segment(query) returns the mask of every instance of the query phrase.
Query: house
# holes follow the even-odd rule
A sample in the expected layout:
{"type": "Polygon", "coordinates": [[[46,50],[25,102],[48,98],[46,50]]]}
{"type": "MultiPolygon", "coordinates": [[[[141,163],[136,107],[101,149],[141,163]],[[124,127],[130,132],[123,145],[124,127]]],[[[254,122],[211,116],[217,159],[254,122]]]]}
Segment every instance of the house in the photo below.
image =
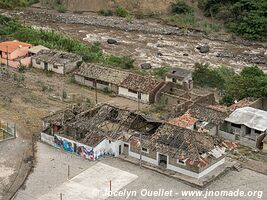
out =
{"type": "Polygon", "coordinates": [[[184,128],[201,132],[207,133],[211,135],[218,135],[218,132],[221,125],[228,116],[228,110],[220,108],[220,106],[211,105],[196,103],[194,103],[184,114],[178,117],[172,118],[168,121],[171,124],[184,128]]]}
{"type": "Polygon", "coordinates": [[[0,43],[0,54],[1,64],[2,64],[15,68],[17,68],[21,66],[26,66],[26,67],[30,66],[31,62],[31,60],[28,56],[30,47],[32,47],[32,45],[27,43],[15,41],[6,41],[0,43]]]}
{"type": "Polygon", "coordinates": [[[101,66],[100,65],[83,63],[80,67],[78,71],[74,73],[75,79],[76,82],[82,85],[83,85],[94,88],[97,87],[97,89],[113,91],[116,95],[117,94],[119,93],[119,85],[126,79],[129,74],[128,72],[118,70],[101,66]]]}
{"type": "Polygon", "coordinates": [[[34,46],[29,49],[29,55],[32,56],[36,55],[38,53],[42,50],[50,50],[48,48],[41,45],[36,45],[38,46],[34,46]]]}
{"type": "Polygon", "coordinates": [[[70,72],[74,70],[82,61],[82,57],[79,55],[72,53],[63,52],[55,50],[42,50],[32,57],[32,66],[36,68],[54,72],[60,74],[65,74],[70,72]]]}
{"type": "Polygon", "coordinates": [[[41,135],[41,140],[53,146],[78,155],[90,160],[96,160],[105,156],[112,156],[117,157],[121,155],[134,159],[140,159],[140,155],[143,162],[147,163],[156,167],[163,168],[189,176],[198,179],[208,174],[219,166],[223,164],[225,160],[224,154],[225,150],[218,141],[218,140],[207,134],[179,127],[140,113],[131,111],[106,104],[87,110],[79,109],[68,109],[65,111],[58,112],[44,119],[44,130],[41,135]]]}
{"type": "Polygon", "coordinates": [[[239,108],[237,109],[233,112],[226,118],[224,123],[219,132],[219,135],[227,139],[229,139],[235,141],[239,141],[240,144],[254,148],[257,148],[262,149],[264,136],[265,137],[267,134],[267,112],[259,109],[257,109],[250,107],[242,107],[244,108],[239,108]]]}
{"type": "Polygon", "coordinates": [[[155,78],[147,76],[143,76],[135,74],[129,74],[124,81],[120,84],[119,89],[119,95],[124,97],[133,99],[135,100],[139,100],[144,103],[154,103],[156,94],[160,88],[164,85],[164,82],[155,78]]]}
{"type": "Polygon", "coordinates": [[[193,85],[192,72],[189,70],[184,69],[180,68],[173,68],[166,74],[165,81],[170,82],[176,83],[177,84],[183,87],[184,89],[189,90],[193,88],[193,85]]]}
{"type": "Polygon", "coordinates": [[[263,146],[262,151],[265,153],[267,153],[267,135],[266,135],[262,142],[263,142],[263,146]]]}

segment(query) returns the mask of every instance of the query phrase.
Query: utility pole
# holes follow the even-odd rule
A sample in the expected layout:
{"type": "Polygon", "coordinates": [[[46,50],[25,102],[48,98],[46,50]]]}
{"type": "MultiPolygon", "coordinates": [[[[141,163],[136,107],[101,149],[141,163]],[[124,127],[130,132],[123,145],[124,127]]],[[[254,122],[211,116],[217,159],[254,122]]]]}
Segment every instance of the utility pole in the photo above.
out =
{"type": "Polygon", "coordinates": [[[141,97],[141,93],[138,89],[137,96],[138,94],[138,111],[140,111],[140,103],[141,97]]]}
{"type": "Polygon", "coordinates": [[[140,161],[139,159],[140,163],[139,162],[140,165],[140,169],[142,166],[142,132],[140,132],[140,140],[139,138],[140,142],[140,161]]]}
{"type": "Polygon", "coordinates": [[[9,62],[8,64],[8,46],[6,46],[6,64],[8,67],[9,62]]]}
{"type": "Polygon", "coordinates": [[[97,105],[98,101],[98,96],[97,85],[97,81],[95,78],[94,82],[95,86],[95,102],[97,105]]]}
{"type": "Polygon", "coordinates": [[[60,200],[63,200],[63,193],[60,193],[60,200]]]}

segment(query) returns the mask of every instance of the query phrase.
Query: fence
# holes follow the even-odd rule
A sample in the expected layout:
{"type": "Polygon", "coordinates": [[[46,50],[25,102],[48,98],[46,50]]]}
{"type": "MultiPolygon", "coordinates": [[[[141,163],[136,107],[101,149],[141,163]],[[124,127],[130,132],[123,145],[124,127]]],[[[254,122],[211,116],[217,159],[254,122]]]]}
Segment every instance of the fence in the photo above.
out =
{"type": "Polygon", "coordinates": [[[0,142],[6,140],[14,138],[16,138],[16,124],[14,123],[9,123],[1,121],[0,122],[0,142]]]}

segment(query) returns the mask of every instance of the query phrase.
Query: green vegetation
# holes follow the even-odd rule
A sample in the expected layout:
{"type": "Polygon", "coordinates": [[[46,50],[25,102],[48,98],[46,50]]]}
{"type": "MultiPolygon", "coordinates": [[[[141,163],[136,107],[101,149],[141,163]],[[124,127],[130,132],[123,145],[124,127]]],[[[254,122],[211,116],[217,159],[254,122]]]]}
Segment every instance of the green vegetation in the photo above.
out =
{"type": "Polygon", "coordinates": [[[8,9],[12,9],[18,7],[26,7],[30,5],[38,2],[38,0],[0,0],[0,8],[8,9]]]}
{"type": "Polygon", "coordinates": [[[118,5],[115,10],[115,12],[117,16],[125,18],[130,15],[128,11],[123,7],[119,5],[118,5]]]}
{"type": "Polygon", "coordinates": [[[199,6],[203,11],[206,16],[222,20],[225,22],[227,29],[247,39],[258,40],[267,40],[267,0],[205,0],[200,2],[199,6]]]}
{"type": "Polygon", "coordinates": [[[172,67],[168,66],[162,66],[164,67],[156,68],[152,69],[152,75],[156,76],[160,78],[164,79],[164,78],[166,74],[170,69],[172,67]]]}
{"type": "Polygon", "coordinates": [[[89,62],[96,62],[104,64],[122,68],[127,69],[133,68],[133,64],[134,60],[126,56],[122,57],[118,57],[111,55],[107,55],[103,53],[98,43],[91,45],[87,45],[78,40],[62,34],[58,32],[44,30],[22,25],[17,21],[8,17],[0,16],[0,36],[7,38],[13,38],[24,42],[28,42],[34,45],[42,45],[52,49],[56,49],[76,53],[82,56],[84,61],[89,62]]]}
{"type": "Polygon", "coordinates": [[[97,13],[100,15],[105,16],[113,16],[113,14],[112,10],[108,10],[110,9],[106,10],[101,10],[97,13]]]}
{"type": "Polygon", "coordinates": [[[184,14],[193,13],[194,11],[194,9],[190,6],[188,4],[187,5],[185,1],[177,0],[176,1],[176,3],[173,3],[172,6],[172,13],[175,14],[184,14]]]}
{"type": "Polygon", "coordinates": [[[244,67],[240,74],[236,74],[232,69],[225,67],[221,67],[217,69],[213,69],[207,64],[201,64],[197,63],[195,66],[195,69],[193,73],[193,79],[195,84],[201,86],[206,86],[222,90],[224,94],[221,103],[229,105],[233,103],[236,100],[240,100],[244,98],[251,97],[259,98],[260,97],[267,97],[267,75],[260,69],[256,66],[244,67]]]}

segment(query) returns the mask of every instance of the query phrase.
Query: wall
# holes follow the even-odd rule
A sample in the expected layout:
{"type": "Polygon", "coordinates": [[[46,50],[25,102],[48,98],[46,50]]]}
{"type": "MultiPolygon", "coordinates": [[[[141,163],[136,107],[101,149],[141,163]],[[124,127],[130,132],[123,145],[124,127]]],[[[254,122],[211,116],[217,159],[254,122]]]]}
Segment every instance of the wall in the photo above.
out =
{"type": "MultiPolygon", "coordinates": [[[[84,85],[88,87],[94,88],[94,84],[93,81],[89,80],[87,80],[82,76],[76,74],[75,77],[75,81],[79,84],[84,85]]],[[[103,84],[97,83],[97,89],[104,90],[106,88],[111,91],[112,91],[117,94],[118,94],[118,86],[110,83],[109,84],[108,86],[103,84]]]]}
{"type": "MultiPolygon", "coordinates": [[[[138,100],[138,94],[136,93],[129,92],[127,88],[119,87],[119,95],[120,95],[124,97],[130,98],[136,100],[138,100]]],[[[141,93],[141,97],[140,101],[145,103],[149,103],[150,102],[149,99],[149,95],[147,94],[141,93]]]]}
{"type": "MultiPolygon", "coordinates": [[[[126,8],[130,11],[136,13],[150,14],[155,13],[165,13],[169,12],[171,3],[172,2],[176,1],[174,0],[115,0],[116,3],[126,8]]],[[[100,10],[105,9],[109,9],[114,10],[115,6],[114,0],[63,0],[63,4],[67,5],[67,9],[71,11],[80,11],[97,12],[100,10]]],[[[57,0],[41,0],[42,5],[53,5],[53,3],[57,0]]]]}
{"type": "MultiPolygon", "coordinates": [[[[52,64],[48,63],[48,70],[51,71],[52,71],[59,74],[63,74],[68,73],[74,70],[76,67],[77,62],[73,62],[75,63],[70,63],[64,66],[65,65],[60,65],[56,67],[52,64]]],[[[44,62],[40,62],[40,64],[38,64],[36,59],[34,57],[32,60],[32,66],[36,68],[43,69],[44,71],[45,67],[44,62]]]]}
{"type": "Polygon", "coordinates": [[[169,169],[177,172],[180,173],[184,174],[188,176],[196,178],[200,178],[206,175],[221,165],[224,164],[225,160],[225,158],[222,159],[214,164],[207,168],[203,171],[201,173],[197,173],[187,170],[183,169],[179,167],[174,166],[169,164],[167,165],[167,169],[169,169]]]}

